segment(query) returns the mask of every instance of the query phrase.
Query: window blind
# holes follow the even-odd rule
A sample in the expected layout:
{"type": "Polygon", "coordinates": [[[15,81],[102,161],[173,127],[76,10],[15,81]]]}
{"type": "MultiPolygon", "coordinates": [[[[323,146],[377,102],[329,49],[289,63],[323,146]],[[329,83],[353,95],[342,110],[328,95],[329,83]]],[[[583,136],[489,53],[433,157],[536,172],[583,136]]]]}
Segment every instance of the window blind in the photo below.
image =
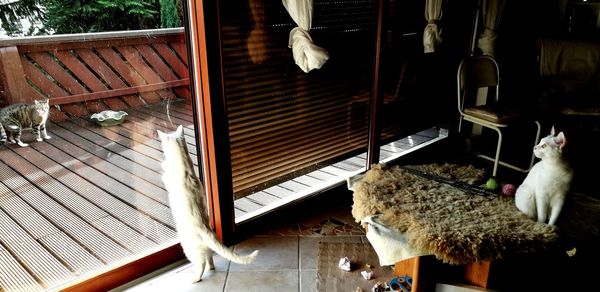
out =
{"type": "Polygon", "coordinates": [[[315,2],[311,35],[315,43],[329,51],[330,59],[322,68],[305,73],[295,64],[288,46],[288,34],[295,24],[284,8],[280,1],[259,1],[252,0],[227,3],[223,2],[222,33],[223,71],[230,141],[231,164],[234,195],[238,198],[331,163],[366,149],[369,102],[373,72],[372,68],[375,32],[375,2],[368,1],[315,2]]]}

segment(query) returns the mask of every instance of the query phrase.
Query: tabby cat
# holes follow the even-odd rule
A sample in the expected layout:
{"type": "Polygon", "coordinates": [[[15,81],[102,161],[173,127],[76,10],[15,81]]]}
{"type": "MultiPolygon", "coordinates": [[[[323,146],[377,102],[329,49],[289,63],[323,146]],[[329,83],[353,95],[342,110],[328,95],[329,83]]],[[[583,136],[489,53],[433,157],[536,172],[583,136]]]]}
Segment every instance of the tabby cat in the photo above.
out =
{"type": "Polygon", "coordinates": [[[157,131],[160,139],[165,158],[161,165],[163,170],[162,179],[168,192],[170,206],[174,218],[179,239],[184,252],[189,261],[196,266],[197,272],[194,277],[194,282],[200,281],[205,268],[214,269],[212,254],[213,250],[225,258],[234,262],[242,264],[248,264],[254,260],[258,252],[257,250],[246,256],[237,255],[217,240],[214,230],[210,229],[206,195],[202,184],[195,173],[183,134],[183,129],[180,124],[176,131],[168,133],[157,131]]]}
{"type": "Polygon", "coordinates": [[[50,139],[51,137],[47,134],[45,125],[49,114],[49,102],[48,98],[43,100],[35,100],[33,104],[26,104],[20,103],[10,105],[0,110],[0,143],[3,143],[7,141],[18,144],[19,146],[24,147],[28,146],[28,144],[21,142],[22,129],[32,128],[32,129],[37,141],[43,141],[43,139],[50,139]]]}
{"type": "Polygon", "coordinates": [[[545,223],[548,219],[548,224],[555,225],[562,208],[573,177],[573,171],[568,162],[563,156],[563,152],[567,142],[566,137],[562,131],[557,136],[553,127],[550,135],[541,139],[540,143],[534,147],[533,151],[536,157],[542,159],[534,165],[523,182],[518,188],[515,195],[515,202],[518,209],[532,219],[537,219],[538,222],[545,223]]]}

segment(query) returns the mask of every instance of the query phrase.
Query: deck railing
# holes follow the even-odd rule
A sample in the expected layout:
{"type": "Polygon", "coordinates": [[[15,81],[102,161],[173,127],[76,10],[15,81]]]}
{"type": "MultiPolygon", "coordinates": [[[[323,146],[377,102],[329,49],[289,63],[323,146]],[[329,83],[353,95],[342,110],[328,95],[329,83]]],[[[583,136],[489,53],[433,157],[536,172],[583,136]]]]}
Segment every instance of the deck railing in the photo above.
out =
{"type": "Polygon", "coordinates": [[[13,38],[0,40],[0,102],[2,106],[15,103],[30,103],[37,99],[49,98],[52,106],[51,119],[57,121],[72,116],[80,117],[106,109],[116,110],[156,103],[166,99],[190,97],[188,63],[183,28],[119,32],[76,34],[52,36],[13,38]]]}

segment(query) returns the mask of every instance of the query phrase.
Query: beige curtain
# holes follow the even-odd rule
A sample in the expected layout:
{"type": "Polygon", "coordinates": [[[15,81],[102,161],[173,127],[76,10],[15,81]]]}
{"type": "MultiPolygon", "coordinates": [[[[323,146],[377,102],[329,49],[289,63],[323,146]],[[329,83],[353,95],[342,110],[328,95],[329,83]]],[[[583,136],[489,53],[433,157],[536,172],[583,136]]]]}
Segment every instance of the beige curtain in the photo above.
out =
{"type": "Polygon", "coordinates": [[[482,13],[483,18],[484,28],[483,32],[479,35],[478,42],[478,47],[482,52],[483,55],[495,56],[495,41],[497,37],[496,30],[501,20],[505,4],[505,0],[482,0],[482,13]]]}
{"type": "Polygon", "coordinates": [[[294,21],[299,26],[291,30],[289,37],[289,46],[292,50],[294,59],[297,65],[306,73],[314,69],[319,69],[329,58],[327,50],[317,46],[313,42],[308,32],[311,28],[312,24],[313,4],[313,0],[282,0],[284,6],[294,21]]]}
{"type": "Polygon", "coordinates": [[[430,53],[435,51],[437,46],[442,42],[441,35],[441,29],[437,25],[437,21],[441,20],[442,12],[442,0],[426,0],[425,13],[425,17],[428,23],[425,28],[423,37],[424,53],[430,53]]]}

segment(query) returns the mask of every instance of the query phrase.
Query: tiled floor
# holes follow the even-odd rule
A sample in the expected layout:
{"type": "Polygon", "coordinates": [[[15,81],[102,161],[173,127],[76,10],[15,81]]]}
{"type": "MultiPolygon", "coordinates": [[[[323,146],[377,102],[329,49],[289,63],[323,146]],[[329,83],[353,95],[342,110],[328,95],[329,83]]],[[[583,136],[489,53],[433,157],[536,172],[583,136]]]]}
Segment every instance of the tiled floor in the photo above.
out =
{"type": "Polygon", "coordinates": [[[248,292],[291,291],[299,291],[303,292],[316,291],[317,262],[318,246],[319,242],[341,241],[358,243],[367,241],[363,230],[353,219],[350,213],[351,208],[348,203],[341,203],[306,215],[305,219],[296,222],[285,222],[280,225],[235,245],[234,252],[241,254],[247,254],[256,249],[261,250],[256,261],[248,265],[240,265],[229,261],[217,255],[214,256],[216,269],[205,273],[202,281],[198,283],[192,283],[194,267],[186,260],[182,260],[154,273],[113,290],[118,291],[144,292],[149,291],[225,291],[229,292],[240,291],[248,292]]]}

